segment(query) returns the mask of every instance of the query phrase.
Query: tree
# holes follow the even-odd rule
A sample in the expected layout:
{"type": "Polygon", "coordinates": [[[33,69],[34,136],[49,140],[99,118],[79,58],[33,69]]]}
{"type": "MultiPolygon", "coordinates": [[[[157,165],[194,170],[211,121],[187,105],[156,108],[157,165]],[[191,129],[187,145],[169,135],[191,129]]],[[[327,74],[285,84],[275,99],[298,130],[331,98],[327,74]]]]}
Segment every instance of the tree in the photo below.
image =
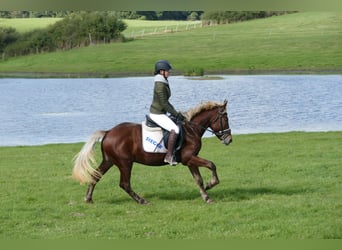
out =
{"type": "Polygon", "coordinates": [[[199,14],[198,12],[191,12],[191,13],[187,18],[187,20],[192,21],[198,20],[200,15],[199,14]]]}
{"type": "Polygon", "coordinates": [[[103,43],[107,43],[124,38],[121,33],[127,26],[124,22],[118,19],[113,13],[101,12],[80,12],[78,13],[72,13],[67,17],[46,28],[27,32],[21,35],[15,33],[13,29],[0,29],[0,52],[5,52],[7,56],[15,56],[28,54],[54,51],[59,49],[64,50],[82,46],[87,46],[91,44],[103,43]]]}
{"type": "Polygon", "coordinates": [[[5,48],[5,47],[12,43],[14,43],[19,37],[19,33],[13,28],[6,28],[0,27],[0,53],[4,53],[3,52],[5,48]]]}
{"type": "Polygon", "coordinates": [[[276,12],[256,11],[209,11],[204,13],[201,17],[201,20],[205,23],[209,24],[213,23],[218,24],[222,24],[236,22],[244,21],[252,19],[263,18],[271,16],[276,15],[286,14],[288,12],[280,11],[276,12]]]}

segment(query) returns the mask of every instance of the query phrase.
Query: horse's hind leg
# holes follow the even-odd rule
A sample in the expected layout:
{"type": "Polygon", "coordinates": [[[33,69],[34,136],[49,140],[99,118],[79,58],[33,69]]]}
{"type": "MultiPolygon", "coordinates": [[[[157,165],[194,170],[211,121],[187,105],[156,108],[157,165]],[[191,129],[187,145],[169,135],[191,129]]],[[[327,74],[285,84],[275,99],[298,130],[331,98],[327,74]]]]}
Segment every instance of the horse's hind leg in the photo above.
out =
{"type": "MultiPolygon", "coordinates": [[[[88,203],[93,203],[92,197],[94,189],[97,183],[100,181],[101,177],[93,177],[94,179],[92,183],[90,183],[85,197],[85,201],[88,203]]],[[[111,162],[103,160],[102,162],[97,169],[97,170],[101,175],[102,176],[108,171],[113,164],[111,162]]]]}
{"type": "Polygon", "coordinates": [[[124,161],[126,162],[121,162],[121,164],[119,164],[120,176],[120,187],[128,193],[137,203],[142,204],[148,204],[149,202],[142,198],[136,193],[135,193],[131,187],[131,183],[130,183],[132,167],[133,163],[128,161],[124,161]]]}

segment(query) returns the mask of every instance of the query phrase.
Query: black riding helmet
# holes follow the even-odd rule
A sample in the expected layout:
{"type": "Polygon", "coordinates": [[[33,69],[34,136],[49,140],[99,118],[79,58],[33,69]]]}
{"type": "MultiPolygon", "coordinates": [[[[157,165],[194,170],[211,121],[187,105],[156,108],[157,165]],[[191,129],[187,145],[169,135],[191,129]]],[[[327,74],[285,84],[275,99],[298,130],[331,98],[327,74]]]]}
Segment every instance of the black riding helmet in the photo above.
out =
{"type": "Polygon", "coordinates": [[[170,63],[166,60],[160,60],[156,62],[155,65],[155,74],[158,74],[160,70],[164,70],[168,71],[172,69],[172,67],[170,63]]]}

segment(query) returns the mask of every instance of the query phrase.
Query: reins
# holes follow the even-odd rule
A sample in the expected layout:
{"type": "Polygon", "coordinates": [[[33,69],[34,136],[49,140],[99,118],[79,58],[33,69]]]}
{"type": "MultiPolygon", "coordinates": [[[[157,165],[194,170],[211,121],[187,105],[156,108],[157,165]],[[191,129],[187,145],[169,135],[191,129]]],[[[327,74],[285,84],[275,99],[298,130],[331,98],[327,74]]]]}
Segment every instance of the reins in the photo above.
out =
{"type": "Polygon", "coordinates": [[[222,115],[226,113],[226,111],[223,111],[219,110],[218,115],[213,122],[216,122],[219,118],[220,120],[220,126],[221,130],[216,132],[212,129],[208,127],[207,128],[199,124],[192,123],[191,121],[187,121],[192,129],[194,125],[198,127],[199,127],[205,131],[207,131],[217,136],[222,140],[223,140],[231,133],[231,129],[230,128],[224,129],[223,130],[222,115]]]}

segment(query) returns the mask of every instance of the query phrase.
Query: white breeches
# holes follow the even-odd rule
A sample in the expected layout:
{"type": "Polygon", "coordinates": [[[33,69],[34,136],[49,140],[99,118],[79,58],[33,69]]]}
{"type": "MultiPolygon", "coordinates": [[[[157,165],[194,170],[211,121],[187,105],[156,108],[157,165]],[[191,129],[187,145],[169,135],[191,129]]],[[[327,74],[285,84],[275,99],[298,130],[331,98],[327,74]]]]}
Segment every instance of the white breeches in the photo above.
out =
{"type": "Polygon", "coordinates": [[[150,113],[150,118],[160,126],[165,129],[169,131],[174,130],[176,134],[179,134],[179,129],[177,125],[165,114],[154,114],[150,113]]]}

